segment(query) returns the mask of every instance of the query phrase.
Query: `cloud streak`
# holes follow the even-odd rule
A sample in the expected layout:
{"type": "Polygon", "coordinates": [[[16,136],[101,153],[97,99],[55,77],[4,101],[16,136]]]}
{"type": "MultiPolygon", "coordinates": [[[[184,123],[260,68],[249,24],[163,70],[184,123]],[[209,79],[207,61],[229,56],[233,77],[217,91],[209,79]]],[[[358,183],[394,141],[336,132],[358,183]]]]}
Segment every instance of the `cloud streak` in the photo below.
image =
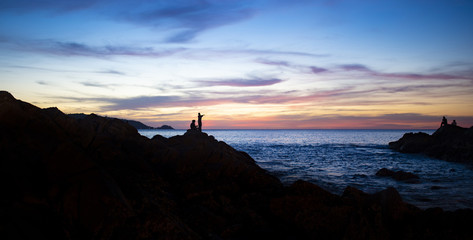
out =
{"type": "Polygon", "coordinates": [[[252,78],[254,79],[235,79],[217,80],[199,81],[197,82],[202,83],[207,86],[222,86],[241,87],[255,87],[268,86],[276,84],[282,82],[282,81],[283,80],[274,78],[270,79],[252,78]]]}
{"type": "MultiPolygon", "coordinates": [[[[266,59],[257,59],[256,62],[262,64],[270,66],[283,67],[297,70],[298,71],[309,72],[313,74],[318,74],[322,73],[329,72],[329,70],[325,68],[314,66],[305,66],[297,64],[294,64],[287,61],[277,61],[266,59]]],[[[323,55],[319,55],[320,58],[323,55]]]]}
{"type": "Polygon", "coordinates": [[[127,74],[125,73],[120,71],[114,70],[108,69],[110,70],[105,70],[95,72],[97,73],[108,74],[117,75],[124,76],[127,74]]]}
{"type": "Polygon", "coordinates": [[[369,76],[381,78],[397,79],[414,80],[451,80],[455,79],[464,80],[473,80],[473,76],[466,76],[440,73],[432,74],[407,73],[385,73],[376,71],[362,64],[347,64],[345,65],[340,65],[339,68],[343,71],[354,71],[364,73],[369,76]]]}
{"type": "Polygon", "coordinates": [[[23,41],[17,42],[16,48],[26,51],[43,53],[61,56],[76,56],[97,57],[101,58],[106,57],[116,56],[147,57],[156,58],[169,56],[185,50],[186,49],[180,48],[167,49],[161,50],[157,50],[151,47],[143,47],[115,46],[111,45],[101,46],[94,46],[86,44],[74,42],[64,42],[52,40],[31,40],[29,41],[23,41]]]}
{"type": "MultiPolygon", "coordinates": [[[[139,96],[127,98],[94,97],[90,98],[82,98],[60,97],[62,99],[67,99],[79,102],[89,101],[94,102],[98,102],[103,104],[102,111],[125,110],[133,110],[162,107],[197,107],[217,105],[228,104],[275,104],[298,103],[303,103],[313,101],[320,101],[341,95],[349,91],[349,89],[335,89],[337,90],[321,91],[303,96],[293,93],[270,93],[262,94],[255,93],[251,94],[237,94],[223,93],[219,95],[206,96],[204,93],[199,95],[191,93],[182,96],[178,95],[166,96],[161,95],[149,96],[139,96]]],[[[92,87],[108,87],[108,85],[90,82],[82,82],[81,85],[92,87]]]]}
{"type": "Polygon", "coordinates": [[[453,73],[387,73],[373,70],[373,69],[363,64],[342,64],[337,66],[333,68],[327,68],[316,66],[311,66],[296,64],[286,61],[282,61],[266,59],[258,59],[254,61],[256,62],[265,65],[292,69],[307,73],[317,74],[326,73],[337,74],[351,72],[356,72],[364,74],[369,77],[375,77],[379,79],[389,79],[412,80],[469,80],[473,81],[473,71],[469,70],[465,71],[457,71],[453,73]]]}
{"type": "Polygon", "coordinates": [[[102,1],[98,0],[91,0],[71,1],[49,0],[38,0],[34,1],[26,0],[3,0],[0,4],[0,11],[9,10],[14,10],[20,12],[34,11],[41,10],[49,10],[55,12],[64,12],[77,11],[86,9],[90,8],[102,1]]]}
{"type": "MultiPolygon", "coordinates": [[[[266,49],[233,49],[197,48],[175,47],[164,47],[158,49],[154,47],[139,47],[128,45],[94,45],[72,41],[63,41],[52,39],[28,39],[9,37],[4,36],[0,44],[5,48],[20,51],[60,56],[75,57],[73,56],[103,58],[120,56],[131,57],[163,58],[179,54],[187,58],[204,59],[219,58],[230,55],[237,56],[290,56],[303,57],[320,58],[326,57],[329,55],[292,51],[286,51],[266,49]]],[[[298,68],[302,67],[283,61],[278,62],[259,58],[256,62],[267,65],[280,66],[284,66],[294,68],[298,68]]],[[[326,71],[326,69],[315,67],[309,67],[313,70],[321,72],[326,71]]]]}
{"type": "Polygon", "coordinates": [[[34,11],[45,11],[60,14],[81,11],[88,11],[100,16],[104,15],[119,22],[127,22],[157,30],[157,31],[168,30],[175,32],[164,41],[173,43],[180,42],[188,42],[192,40],[199,34],[207,30],[245,20],[250,18],[258,12],[252,1],[212,1],[202,0],[180,1],[156,1],[134,0],[119,0],[115,1],[99,0],[66,1],[56,0],[40,0],[36,1],[20,0],[5,0],[0,3],[0,11],[15,11],[20,13],[34,11]]]}
{"type": "Polygon", "coordinates": [[[165,28],[178,29],[178,33],[171,36],[166,39],[167,42],[187,42],[194,39],[200,33],[207,30],[247,19],[251,17],[255,14],[255,10],[238,2],[232,1],[192,1],[188,2],[174,1],[168,1],[164,6],[163,4],[152,6],[146,10],[139,12],[132,12],[125,15],[124,19],[136,24],[151,26],[154,28],[165,28]]]}

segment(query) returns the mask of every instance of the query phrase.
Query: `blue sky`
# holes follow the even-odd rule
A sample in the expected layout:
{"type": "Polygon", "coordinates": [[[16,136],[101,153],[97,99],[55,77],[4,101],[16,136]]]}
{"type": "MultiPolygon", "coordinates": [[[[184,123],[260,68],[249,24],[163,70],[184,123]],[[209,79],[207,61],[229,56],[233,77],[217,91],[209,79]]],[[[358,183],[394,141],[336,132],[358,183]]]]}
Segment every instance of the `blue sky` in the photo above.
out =
{"type": "Polygon", "coordinates": [[[208,128],[436,128],[444,115],[464,126],[473,126],[473,1],[437,1],[417,0],[409,1],[355,0],[294,1],[270,0],[242,1],[127,1],[87,0],[83,1],[31,0],[4,1],[0,2],[0,86],[18,98],[42,107],[56,106],[66,113],[83,112],[139,120],[153,126],[168,124],[178,128],[186,128],[198,112],[206,113],[204,120],[208,128]]]}

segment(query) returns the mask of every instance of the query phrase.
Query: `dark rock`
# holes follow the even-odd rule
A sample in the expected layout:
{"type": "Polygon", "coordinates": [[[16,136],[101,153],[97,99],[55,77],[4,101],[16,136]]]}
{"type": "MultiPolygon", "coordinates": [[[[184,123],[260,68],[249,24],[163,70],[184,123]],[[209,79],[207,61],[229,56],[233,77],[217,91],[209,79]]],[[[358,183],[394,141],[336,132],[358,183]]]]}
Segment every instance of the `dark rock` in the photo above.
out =
{"type": "Polygon", "coordinates": [[[426,148],[432,144],[432,139],[431,141],[430,135],[427,134],[422,132],[417,132],[419,133],[408,133],[404,134],[403,138],[404,140],[402,141],[390,142],[389,145],[391,148],[396,149],[401,152],[408,153],[417,153],[426,148]]]}
{"type": "Polygon", "coordinates": [[[170,130],[175,129],[171,126],[167,125],[163,125],[160,127],[154,128],[157,129],[168,129],[170,130]]]}
{"type": "Polygon", "coordinates": [[[432,200],[428,198],[417,198],[418,201],[425,202],[431,202],[432,200]]]}
{"type": "Polygon", "coordinates": [[[416,179],[419,179],[419,177],[413,173],[401,171],[393,171],[385,168],[381,168],[376,174],[376,176],[389,177],[399,181],[404,181],[416,179]]]}
{"type": "Polygon", "coordinates": [[[15,99],[8,92],[0,92],[0,165],[0,186],[2,193],[0,208],[0,238],[5,239],[183,239],[428,239],[434,238],[469,239],[473,238],[473,231],[470,225],[473,220],[473,210],[449,212],[434,210],[423,211],[404,202],[393,187],[374,194],[368,194],[349,186],[342,196],[334,195],[315,185],[304,181],[298,181],[285,188],[279,180],[260,168],[250,156],[204,133],[192,131],[180,136],[165,138],[158,135],[151,139],[141,136],[136,129],[120,120],[91,115],[80,118],[71,118],[55,108],[41,109],[15,99]]]}
{"type": "Polygon", "coordinates": [[[402,138],[397,141],[389,143],[390,148],[403,153],[422,153],[432,157],[449,161],[473,163],[473,128],[469,128],[469,129],[451,125],[447,125],[441,127],[431,135],[424,133],[406,133],[402,138]]]}

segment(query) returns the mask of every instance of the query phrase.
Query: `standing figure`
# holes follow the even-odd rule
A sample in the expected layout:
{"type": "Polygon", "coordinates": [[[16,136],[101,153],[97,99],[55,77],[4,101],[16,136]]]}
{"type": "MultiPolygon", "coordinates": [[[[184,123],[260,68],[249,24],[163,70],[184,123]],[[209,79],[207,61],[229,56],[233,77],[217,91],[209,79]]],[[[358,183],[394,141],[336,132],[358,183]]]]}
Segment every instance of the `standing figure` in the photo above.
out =
{"type": "Polygon", "coordinates": [[[202,131],[202,117],[204,116],[202,113],[202,116],[199,112],[198,115],[198,130],[201,131],[202,131]]]}
{"type": "Polygon", "coordinates": [[[441,124],[441,128],[443,126],[447,126],[448,124],[448,122],[445,116],[443,116],[441,124]]]}
{"type": "Polygon", "coordinates": [[[456,120],[453,120],[452,124],[450,125],[454,126],[457,126],[456,120]]]}
{"type": "Polygon", "coordinates": [[[190,125],[190,129],[192,130],[196,130],[197,128],[196,127],[195,120],[192,120],[192,123],[190,125]]]}

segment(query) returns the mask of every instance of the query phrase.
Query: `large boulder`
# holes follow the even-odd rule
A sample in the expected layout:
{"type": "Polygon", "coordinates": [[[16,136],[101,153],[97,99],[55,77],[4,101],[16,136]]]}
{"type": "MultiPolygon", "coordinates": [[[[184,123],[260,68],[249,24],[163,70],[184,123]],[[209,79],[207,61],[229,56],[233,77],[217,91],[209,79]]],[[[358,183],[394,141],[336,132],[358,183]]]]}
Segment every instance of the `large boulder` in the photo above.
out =
{"type": "Polygon", "coordinates": [[[404,134],[402,138],[399,140],[394,142],[390,142],[389,144],[390,148],[392,148],[404,153],[418,153],[422,151],[432,145],[432,139],[430,135],[426,133],[420,132],[416,133],[408,133],[404,134]]]}
{"type": "Polygon", "coordinates": [[[468,162],[473,163],[473,128],[469,128],[469,129],[451,125],[446,125],[441,127],[431,135],[422,132],[416,133],[407,133],[400,139],[394,142],[389,143],[390,148],[403,153],[420,153],[425,154],[431,157],[437,158],[449,161],[462,162],[468,162]]]}

